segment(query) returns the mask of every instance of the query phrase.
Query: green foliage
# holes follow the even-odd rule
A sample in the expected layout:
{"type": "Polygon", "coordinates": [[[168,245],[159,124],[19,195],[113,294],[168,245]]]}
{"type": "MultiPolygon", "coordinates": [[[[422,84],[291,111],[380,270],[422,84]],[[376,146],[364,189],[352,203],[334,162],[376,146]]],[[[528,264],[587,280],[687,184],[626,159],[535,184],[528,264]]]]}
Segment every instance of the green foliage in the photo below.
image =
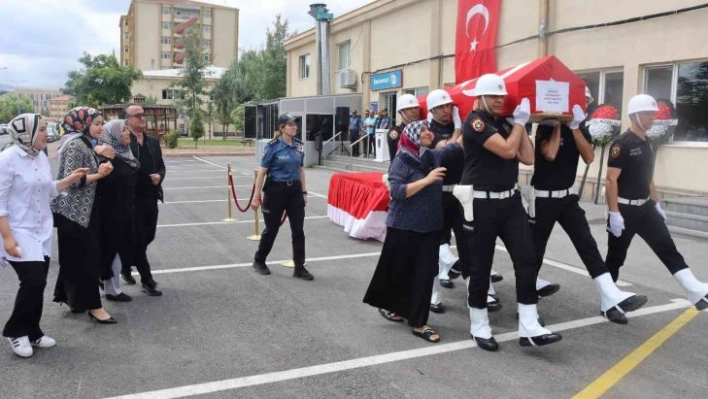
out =
{"type": "Polygon", "coordinates": [[[121,66],[114,55],[101,54],[93,57],[87,52],[78,61],[83,64],[84,69],[69,72],[68,77],[62,92],[73,97],[73,104],[87,105],[95,107],[105,104],[118,104],[130,102],[132,97],[131,88],[133,81],[142,77],[142,72],[130,66],[121,66]]]}
{"type": "Polygon", "coordinates": [[[193,115],[195,111],[200,109],[202,102],[200,95],[206,94],[204,89],[205,83],[203,74],[209,63],[204,60],[201,44],[202,42],[200,34],[196,26],[190,26],[185,32],[183,38],[185,53],[185,65],[181,75],[181,79],[177,82],[177,86],[185,89],[185,97],[178,105],[186,109],[188,115],[193,115]]]}
{"type": "Polygon", "coordinates": [[[245,104],[239,104],[233,111],[231,115],[236,131],[241,131],[245,132],[244,126],[245,122],[245,104]]]}
{"type": "Polygon", "coordinates": [[[165,134],[164,139],[167,148],[173,149],[178,147],[178,140],[180,136],[179,132],[175,130],[172,130],[165,134]]]}
{"type": "Polygon", "coordinates": [[[205,132],[203,124],[202,111],[197,109],[193,113],[190,120],[190,137],[194,138],[195,144],[195,149],[198,141],[202,136],[203,137],[205,132]]]}
{"type": "Polygon", "coordinates": [[[34,107],[31,101],[27,98],[21,98],[14,93],[8,93],[0,96],[0,123],[7,123],[17,116],[23,113],[34,113],[34,107]]]}
{"type": "Polygon", "coordinates": [[[145,105],[153,105],[157,104],[157,99],[155,96],[149,95],[145,100],[145,105]]]}

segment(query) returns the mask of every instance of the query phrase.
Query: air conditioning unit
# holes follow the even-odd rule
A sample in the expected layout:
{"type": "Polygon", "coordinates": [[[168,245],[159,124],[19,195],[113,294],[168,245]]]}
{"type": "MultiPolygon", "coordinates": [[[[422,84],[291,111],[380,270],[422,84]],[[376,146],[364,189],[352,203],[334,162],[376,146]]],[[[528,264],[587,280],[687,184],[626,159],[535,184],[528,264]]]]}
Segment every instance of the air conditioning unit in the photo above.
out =
{"type": "Polygon", "coordinates": [[[339,72],[339,79],[341,88],[357,88],[358,77],[355,71],[351,69],[347,69],[339,72]]]}

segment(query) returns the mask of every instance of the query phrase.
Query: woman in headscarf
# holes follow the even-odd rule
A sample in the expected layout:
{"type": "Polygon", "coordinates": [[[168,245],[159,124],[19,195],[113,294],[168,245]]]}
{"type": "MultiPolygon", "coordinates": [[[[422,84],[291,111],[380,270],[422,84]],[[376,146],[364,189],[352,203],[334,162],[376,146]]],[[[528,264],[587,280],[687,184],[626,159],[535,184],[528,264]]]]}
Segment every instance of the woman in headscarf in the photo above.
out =
{"type": "Polygon", "coordinates": [[[132,265],[131,246],[133,224],[132,220],[134,203],[136,174],[140,166],[138,161],[133,155],[129,146],[131,141],[130,133],[125,125],[125,120],[111,120],[106,123],[100,136],[98,142],[110,146],[116,154],[112,161],[113,169],[112,174],[98,182],[96,195],[100,204],[100,222],[101,234],[100,238],[101,250],[100,264],[102,280],[106,299],[111,301],[128,302],[133,299],[120,290],[120,272],[123,264],[132,265]]]}
{"type": "Polygon", "coordinates": [[[100,163],[92,149],[91,139],[96,139],[100,136],[103,125],[103,117],[96,109],[88,107],[76,107],[68,112],[62,124],[66,132],[58,150],[59,156],[58,177],[63,178],[69,171],[79,167],[86,167],[90,171],[78,182],[73,184],[60,196],[54,199],[51,205],[57,228],[60,269],[54,293],[54,302],[67,303],[73,312],[82,313],[88,310],[90,318],[104,324],[113,324],[117,322],[102,307],[99,290],[100,266],[99,221],[98,202],[95,197],[97,181],[109,175],[113,169],[110,162],[100,163]]]}
{"type": "Polygon", "coordinates": [[[17,274],[20,284],[13,311],[3,330],[3,336],[7,337],[15,354],[21,357],[33,356],[33,347],[49,348],[55,345],[56,341],[42,332],[40,326],[43,304],[43,296],[52,249],[53,226],[49,200],[70,185],[80,180],[88,170],[84,168],[78,168],[59,181],[52,181],[49,162],[42,150],[46,148],[47,140],[46,122],[37,114],[22,114],[12,120],[7,128],[12,140],[0,154],[0,255],[0,264],[9,263],[17,274]]]}
{"type": "Polygon", "coordinates": [[[377,308],[383,317],[391,321],[400,322],[406,319],[414,334],[430,342],[439,342],[441,336],[427,325],[433,281],[438,271],[439,230],[442,226],[442,179],[446,169],[434,163],[421,163],[421,157],[432,144],[433,134],[429,131],[427,121],[418,121],[407,124],[399,141],[399,149],[389,169],[389,183],[390,199],[387,220],[387,232],[380,258],[364,299],[365,303],[377,308]]]}

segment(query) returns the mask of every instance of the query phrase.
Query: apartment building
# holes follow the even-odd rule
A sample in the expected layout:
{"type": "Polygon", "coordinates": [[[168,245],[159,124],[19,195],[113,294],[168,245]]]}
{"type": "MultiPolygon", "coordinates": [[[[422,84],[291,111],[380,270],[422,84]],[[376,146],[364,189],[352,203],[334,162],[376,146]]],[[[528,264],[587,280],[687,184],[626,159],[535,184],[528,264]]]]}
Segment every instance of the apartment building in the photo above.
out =
{"type": "Polygon", "coordinates": [[[127,13],[120,18],[120,32],[121,38],[120,61],[122,65],[129,65],[141,70],[177,69],[184,66],[185,58],[183,35],[188,27],[195,26],[201,34],[201,41],[204,59],[214,66],[227,68],[238,56],[238,30],[239,10],[235,8],[189,0],[132,0],[127,13]]]}
{"type": "Polygon", "coordinates": [[[13,92],[21,98],[28,98],[33,104],[34,108],[34,112],[40,114],[49,112],[50,108],[49,100],[62,95],[58,89],[34,88],[28,88],[16,87],[13,92]]]}
{"type": "Polygon", "coordinates": [[[70,97],[67,95],[60,95],[62,96],[55,97],[49,100],[49,119],[56,121],[62,120],[67,113],[69,109],[69,105],[70,97]]]}

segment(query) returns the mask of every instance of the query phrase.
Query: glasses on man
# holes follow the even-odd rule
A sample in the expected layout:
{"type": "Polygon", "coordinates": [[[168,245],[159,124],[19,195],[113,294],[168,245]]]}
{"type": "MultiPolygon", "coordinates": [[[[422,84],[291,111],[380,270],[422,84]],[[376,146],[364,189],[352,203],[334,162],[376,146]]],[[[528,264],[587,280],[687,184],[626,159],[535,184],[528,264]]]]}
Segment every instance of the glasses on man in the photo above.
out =
{"type": "Polygon", "coordinates": [[[145,113],[139,113],[137,114],[130,115],[128,116],[129,118],[144,119],[145,117],[145,113]]]}

